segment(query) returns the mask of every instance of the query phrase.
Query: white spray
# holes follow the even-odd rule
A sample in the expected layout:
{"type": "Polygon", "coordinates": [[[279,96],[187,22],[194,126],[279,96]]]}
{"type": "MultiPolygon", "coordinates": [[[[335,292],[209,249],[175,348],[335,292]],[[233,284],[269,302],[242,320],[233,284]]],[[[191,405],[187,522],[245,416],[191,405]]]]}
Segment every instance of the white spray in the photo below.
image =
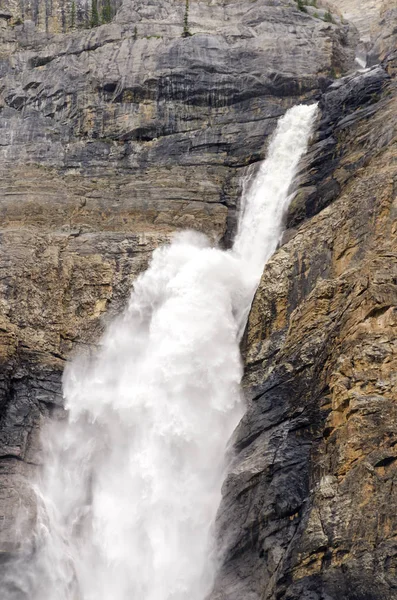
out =
{"type": "Polygon", "coordinates": [[[33,600],[203,600],[211,590],[216,564],[212,543],[212,528],[219,503],[227,442],[243,411],[239,386],[243,371],[239,350],[239,332],[266,261],[277,247],[288,202],[288,192],[300,159],[307,146],[316,106],[295,106],[280,120],[266,159],[244,197],[242,215],[232,251],[214,249],[203,235],[189,232],[175,236],[172,244],[155,250],[149,269],[136,280],[127,311],[110,326],[94,359],[86,364],[81,358],[70,363],[64,374],[64,393],[69,414],[68,423],[55,425],[45,433],[47,464],[38,491],[40,503],[36,558],[20,577],[33,600]]]}

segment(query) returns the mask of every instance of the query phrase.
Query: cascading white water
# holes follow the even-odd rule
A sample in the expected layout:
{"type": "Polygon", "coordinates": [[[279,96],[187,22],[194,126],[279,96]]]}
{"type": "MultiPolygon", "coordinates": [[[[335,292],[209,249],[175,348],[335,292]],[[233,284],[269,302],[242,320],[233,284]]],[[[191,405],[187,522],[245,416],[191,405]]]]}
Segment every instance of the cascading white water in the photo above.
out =
{"type": "Polygon", "coordinates": [[[300,160],[306,149],[315,115],[317,111],[317,105],[297,105],[288,111],[279,121],[267,152],[267,158],[261,165],[253,181],[242,198],[238,230],[233,246],[233,252],[240,260],[246,298],[239,307],[240,315],[240,332],[244,328],[252,300],[260,279],[265,264],[276,249],[283,231],[283,219],[291,199],[288,193],[300,160]]]}
{"type": "Polygon", "coordinates": [[[288,190],[307,144],[316,110],[314,105],[293,107],[280,120],[266,159],[245,195],[237,236],[232,251],[214,249],[203,235],[191,232],[176,235],[172,244],[155,250],[149,269],[137,279],[126,313],[110,326],[93,361],[75,360],[65,369],[64,393],[69,414],[67,423],[54,425],[44,435],[46,463],[41,482],[37,486],[39,514],[35,556],[19,575],[19,585],[31,600],[203,600],[210,591],[217,563],[212,545],[212,528],[219,503],[227,442],[243,411],[239,386],[242,374],[238,335],[265,263],[276,248],[282,229],[282,220],[288,201],[288,190]]]}

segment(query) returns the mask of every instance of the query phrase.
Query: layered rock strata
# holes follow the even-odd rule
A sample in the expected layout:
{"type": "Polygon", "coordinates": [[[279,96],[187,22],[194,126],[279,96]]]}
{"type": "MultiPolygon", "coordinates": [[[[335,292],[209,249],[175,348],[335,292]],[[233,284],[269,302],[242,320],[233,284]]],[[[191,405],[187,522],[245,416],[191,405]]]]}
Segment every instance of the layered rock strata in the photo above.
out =
{"type": "Polygon", "coordinates": [[[390,53],[388,61],[372,71],[337,81],[321,99],[322,117],[306,163],[297,200],[290,209],[287,241],[267,264],[251,311],[245,339],[247,411],[235,435],[236,458],[224,488],[224,497],[217,524],[225,560],[212,598],[221,599],[306,600],[393,600],[397,593],[397,496],[396,492],[397,464],[397,341],[397,83],[395,78],[397,54],[390,53]]]}
{"type": "Polygon", "coordinates": [[[2,213],[0,259],[0,349],[1,363],[0,410],[0,549],[4,560],[19,548],[15,532],[15,517],[21,505],[29,504],[31,519],[35,514],[24,485],[40,461],[38,437],[42,422],[62,404],[61,377],[65,361],[76,349],[88,348],[99,339],[105,319],[123,308],[134,278],[147,264],[152,250],[178,229],[193,228],[209,234],[214,240],[226,240],[232,227],[243,167],[264,157],[267,136],[273,131],[277,118],[292,104],[315,95],[330,83],[329,74],[347,69],[354,59],[354,28],[327,23],[300,11],[293,0],[217,3],[191,2],[186,33],[185,4],[176,0],[151,3],[125,0],[112,24],[64,35],[37,32],[31,23],[0,29],[0,204],[2,213]]]}
{"type": "Polygon", "coordinates": [[[124,306],[135,276],[146,266],[152,250],[178,229],[192,227],[228,243],[244,167],[263,158],[267,139],[281,113],[298,101],[319,98],[322,114],[311,149],[302,167],[297,194],[290,211],[285,242],[266,267],[250,316],[245,341],[247,413],[235,435],[236,459],[225,485],[218,526],[224,557],[213,597],[218,599],[279,600],[390,600],[396,597],[396,440],[396,204],[396,59],[393,53],[393,6],[386,7],[387,25],[374,33],[383,65],[361,75],[330,81],[353,65],[357,37],[350,26],[330,23],[300,11],[292,0],[190,4],[186,30],[186,3],[125,1],[112,24],[66,35],[37,32],[31,23],[1,28],[0,191],[2,218],[0,255],[1,293],[0,550],[5,561],[18,549],[14,518],[21,504],[30,505],[32,519],[35,513],[24,484],[40,462],[38,435],[42,422],[62,405],[61,376],[65,361],[77,348],[89,348],[98,340],[106,319],[124,306]]]}

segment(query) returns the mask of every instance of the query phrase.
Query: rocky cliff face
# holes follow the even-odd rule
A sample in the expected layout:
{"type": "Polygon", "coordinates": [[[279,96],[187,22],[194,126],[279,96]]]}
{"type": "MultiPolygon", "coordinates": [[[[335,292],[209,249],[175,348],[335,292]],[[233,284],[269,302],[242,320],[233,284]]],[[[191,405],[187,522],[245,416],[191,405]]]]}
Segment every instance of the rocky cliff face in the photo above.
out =
{"type": "Polygon", "coordinates": [[[217,599],[360,600],[390,600],[396,598],[397,510],[395,483],[397,474],[397,378],[396,318],[397,310],[397,198],[397,139],[396,52],[380,68],[335,82],[321,99],[322,117],[302,174],[301,188],[290,210],[288,240],[267,264],[250,315],[245,342],[248,409],[235,435],[236,460],[224,487],[224,498],[217,523],[224,554],[224,562],[213,597],[217,599]]]}
{"type": "Polygon", "coordinates": [[[353,63],[355,33],[348,25],[334,25],[300,12],[293,0],[218,4],[192,3],[188,18],[189,36],[183,37],[186,6],[180,2],[125,2],[112,24],[66,35],[36,33],[29,23],[1,30],[0,151],[2,229],[1,234],[1,401],[0,468],[3,474],[0,532],[0,550],[7,553],[17,548],[13,522],[19,504],[29,502],[21,485],[39,459],[37,438],[41,423],[61,400],[60,381],[65,360],[77,345],[80,349],[97,340],[103,325],[102,316],[122,308],[136,274],[145,267],[153,247],[167,240],[173,230],[190,227],[206,232],[216,240],[227,239],[232,227],[240,177],[245,166],[264,157],[265,140],[288,105],[316,95],[329,83],[329,73],[341,72],[353,63]]]}
{"type": "Polygon", "coordinates": [[[27,23],[0,29],[0,121],[1,275],[0,336],[1,375],[0,468],[0,548],[4,561],[19,549],[14,527],[18,505],[30,503],[23,483],[40,461],[38,435],[42,422],[62,404],[60,380],[65,360],[76,349],[95,343],[104,325],[104,317],[122,308],[136,274],[146,266],[152,250],[179,228],[194,227],[227,244],[233,228],[240,181],[246,166],[261,159],[278,117],[294,102],[320,98],[323,111],[316,138],[301,174],[300,188],[290,211],[288,239],[266,268],[251,314],[245,341],[248,412],[235,437],[239,455],[228,481],[218,523],[226,557],[215,591],[216,598],[303,598],[317,600],[392,598],[396,586],[393,532],[393,335],[395,207],[391,209],[395,183],[395,61],[391,55],[382,68],[332,83],[332,78],[352,68],[358,35],[354,27],[335,18],[334,24],[300,10],[293,0],[193,3],[175,1],[124,1],[111,25],[66,34],[42,33],[27,23]]]}
{"type": "Polygon", "coordinates": [[[397,4],[396,0],[368,0],[364,3],[359,0],[326,0],[326,4],[334,11],[350,22],[354,23],[357,28],[359,33],[360,43],[357,50],[357,54],[361,61],[371,64],[375,64],[384,59],[389,51],[397,46],[397,32],[396,28],[397,14],[397,4]]]}

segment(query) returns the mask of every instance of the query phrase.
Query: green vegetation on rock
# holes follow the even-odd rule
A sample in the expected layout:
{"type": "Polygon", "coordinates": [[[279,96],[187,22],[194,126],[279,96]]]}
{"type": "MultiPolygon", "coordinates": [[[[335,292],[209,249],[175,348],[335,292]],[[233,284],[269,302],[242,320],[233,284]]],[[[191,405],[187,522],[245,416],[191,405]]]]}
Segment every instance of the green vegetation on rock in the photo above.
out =
{"type": "Polygon", "coordinates": [[[71,16],[70,23],[71,29],[74,29],[76,26],[76,5],[75,0],[72,1],[71,10],[71,16]]]}
{"type": "Polygon", "coordinates": [[[191,34],[189,30],[188,15],[189,17],[189,0],[186,0],[185,9],[184,20],[184,24],[182,37],[187,37],[191,36],[191,34]]]}
{"type": "Polygon", "coordinates": [[[104,2],[102,8],[102,19],[101,19],[103,24],[108,23],[110,23],[112,19],[112,9],[111,5],[110,0],[104,0],[104,2]]]}
{"type": "Polygon", "coordinates": [[[91,28],[96,27],[100,24],[99,21],[98,4],[97,0],[91,0],[91,11],[90,24],[91,28]]]}
{"type": "Polygon", "coordinates": [[[303,12],[307,12],[307,10],[306,8],[303,0],[297,0],[297,5],[299,10],[303,12]]]}

